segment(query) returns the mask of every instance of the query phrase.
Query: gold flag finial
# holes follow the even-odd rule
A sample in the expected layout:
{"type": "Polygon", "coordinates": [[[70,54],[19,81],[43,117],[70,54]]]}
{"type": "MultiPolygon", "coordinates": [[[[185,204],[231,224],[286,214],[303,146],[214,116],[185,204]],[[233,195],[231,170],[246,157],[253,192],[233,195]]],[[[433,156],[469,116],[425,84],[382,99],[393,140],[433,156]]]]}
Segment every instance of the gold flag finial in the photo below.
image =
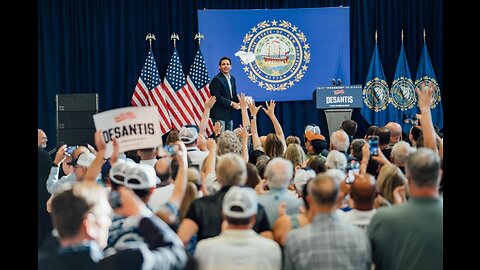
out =
{"type": "Polygon", "coordinates": [[[377,30],[375,30],[375,43],[377,43],[378,37],[377,30]]]}
{"type": "Polygon", "coordinates": [[[404,32],[403,34],[403,30],[402,28],[401,35],[401,40],[403,44],[404,32]]]}
{"type": "Polygon", "coordinates": [[[176,41],[180,39],[179,38],[178,34],[174,33],[171,35],[171,40],[173,40],[174,46],[175,49],[176,47],[176,41]]]}
{"type": "Polygon", "coordinates": [[[156,40],[155,36],[151,33],[150,33],[146,36],[146,40],[148,40],[150,45],[150,50],[152,47],[152,40],[156,40]]]}
{"type": "Polygon", "coordinates": [[[197,40],[198,38],[198,45],[200,46],[201,39],[204,39],[204,35],[199,32],[199,33],[196,34],[194,38],[194,40],[197,40]]]}
{"type": "Polygon", "coordinates": [[[426,37],[425,28],[423,30],[423,35],[424,43],[426,41],[426,37]]]}

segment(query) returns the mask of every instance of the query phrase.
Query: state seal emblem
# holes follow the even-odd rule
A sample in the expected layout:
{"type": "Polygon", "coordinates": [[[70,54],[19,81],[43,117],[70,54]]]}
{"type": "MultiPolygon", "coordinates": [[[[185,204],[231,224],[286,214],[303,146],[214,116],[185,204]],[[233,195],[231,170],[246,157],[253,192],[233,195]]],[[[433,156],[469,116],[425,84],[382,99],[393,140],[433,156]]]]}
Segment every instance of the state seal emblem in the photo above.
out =
{"type": "Polygon", "coordinates": [[[412,108],[416,102],[416,95],[413,84],[412,80],[408,78],[402,76],[393,81],[390,93],[390,102],[394,107],[403,111],[412,108]]]}
{"type": "Polygon", "coordinates": [[[422,91],[426,91],[426,86],[427,86],[431,83],[435,84],[434,85],[434,89],[432,97],[432,100],[431,109],[433,109],[437,106],[441,99],[440,93],[440,89],[437,82],[434,78],[428,76],[424,76],[420,79],[417,79],[415,82],[415,88],[417,88],[417,87],[422,91]],[[422,82],[425,83],[425,87],[423,90],[420,86],[420,85],[422,82]]]}
{"type": "Polygon", "coordinates": [[[240,51],[245,53],[254,54],[255,60],[246,63],[242,60],[243,69],[247,76],[252,82],[269,91],[283,91],[293,86],[303,78],[308,68],[308,65],[311,60],[310,48],[307,42],[307,38],[303,32],[290,22],[283,20],[265,20],[252,27],[250,31],[244,36],[240,51]]]}
{"type": "Polygon", "coordinates": [[[367,82],[363,91],[363,99],[366,106],[370,109],[376,112],[382,111],[382,110],[386,109],[389,99],[389,92],[388,87],[386,81],[377,77],[367,82]]]}

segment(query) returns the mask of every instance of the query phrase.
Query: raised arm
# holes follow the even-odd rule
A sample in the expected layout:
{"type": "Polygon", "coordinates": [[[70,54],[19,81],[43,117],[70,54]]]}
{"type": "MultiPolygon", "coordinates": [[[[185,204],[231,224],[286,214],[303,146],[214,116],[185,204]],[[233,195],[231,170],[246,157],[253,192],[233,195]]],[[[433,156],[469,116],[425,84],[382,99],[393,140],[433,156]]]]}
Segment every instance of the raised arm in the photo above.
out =
{"type": "Polygon", "coordinates": [[[187,171],[188,167],[187,158],[187,151],[185,145],[180,140],[175,143],[176,150],[176,154],[173,158],[177,160],[178,164],[178,172],[175,179],[175,186],[171,196],[168,200],[169,202],[179,209],[182,201],[185,194],[187,182],[187,171]]]}
{"type": "Polygon", "coordinates": [[[435,85],[431,82],[426,88],[424,83],[422,83],[416,88],[416,92],[418,96],[418,104],[420,112],[417,116],[420,120],[422,128],[422,132],[424,140],[424,144],[426,148],[430,148],[438,154],[438,151],[436,143],[435,132],[433,125],[430,107],[432,103],[432,96],[435,89],[435,85]]]}
{"type": "Polygon", "coordinates": [[[242,126],[240,126],[240,130],[242,147],[242,156],[245,162],[248,163],[249,158],[248,149],[248,138],[250,135],[246,129],[242,126]]]}
{"type": "Polygon", "coordinates": [[[203,114],[202,113],[202,118],[199,124],[199,127],[200,133],[207,137],[206,130],[207,127],[211,109],[214,105],[216,101],[216,97],[212,95],[205,101],[204,108],[205,108],[203,114]]]}
{"type": "Polygon", "coordinates": [[[266,100],[266,105],[267,109],[263,108],[263,111],[268,115],[271,120],[274,127],[275,132],[277,136],[284,146],[284,153],[286,149],[286,144],[284,135],[283,130],[274,112],[276,104],[274,100],[270,100],[269,104],[266,100]]]}
{"type": "Polygon", "coordinates": [[[238,99],[239,99],[239,103],[241,111],[242,119],[242,125],[245,129],[248,126],[250,126],[250,122],[247,110],[247,100],[244,93],[239,94],[241,95],[237,95],[238,99]]]}
{"type": "Polygon", "coordinates": [[[261,105],[257,107],[255,106],[255,102],[252,98],[252,102],[248,104],[249,109],[252,117],[251,119],[251,123],[250,123],[252,139],[253,149],[256,150],[261,144],[257,130],[257,119],[256,119],[258,112],[262,106],[263,105],[261,105]]]}

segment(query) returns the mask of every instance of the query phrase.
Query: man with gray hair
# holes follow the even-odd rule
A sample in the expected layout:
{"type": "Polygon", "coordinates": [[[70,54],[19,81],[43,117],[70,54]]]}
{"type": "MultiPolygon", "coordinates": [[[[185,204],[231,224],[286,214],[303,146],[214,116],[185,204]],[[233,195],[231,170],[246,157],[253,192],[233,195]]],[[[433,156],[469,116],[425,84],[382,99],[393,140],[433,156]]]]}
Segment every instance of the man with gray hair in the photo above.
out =
{"type": "Polygon", "coordinates": [[[313,180],[309,181],[307,188],[310,195],[306,198],[312,212],[313,220],[311,224],[296,230],[291,231],[287,236],[284,252],[286,270],[295,269],[370,269],[371,263],[371,248],[368,239],[363,231],[359,228],[353,225],[341,222],[335,212],[338,193],[339,188],[336,182],[331,177],[321,173],[313,180]]]}
{"type": "MultiPolygon", "coordinates": [[[[246,181],[247,174],[245,161],[237,154],[230,153],[220,156],[216,169],[216,175],[218,181],[222,187],[217,193],[194,200],[189,208],[185,217],[178,229],[177,233],[182,241],[186,245],[194,234],[198,234],[198,241],[210,237],[217,236],[221,231],[222,220],[221,216],[222,210],[222,202],[225,195],[232,186],[243,186],[246,181]]],[[[263,236],[273,239],[273,235],[264,209],[260,204],[258,207],[257,218],[253,228],[256,232],[263,236]]]]}
{"type": "Polygon", "coordinates": [[[352,159],[348,152],[350,144],[349,138],[347,133],[345,131],[341,130],[336,130],[338,131],[333,132],[330,137],[330,151],[335,150],[336,150],[342,153],[346,156],[348,164],[352,159]]]}
{"type": "Polygon", "coordinates": [[[269,162],[265,171],[265,176],[269,189],[269,191],[259,196],[258,201],[265,208],[270,224],[274,224],[279,215],[278,210],[279,204],[283,202],[286,206],[287,215],[294,215],[299,213],[299,207],[303,205],[302,199],[296,197],[291,193],[289,193],[288,188],[290,182],[293,178],[293,164],[289,161],[280,157],[276,157],[269,162]]]}
{"type": "Polygon", "coordinates": [[[443,269],[443,202],[439,196],[439,184],[441,176],[440,157],[433,151],[426,148],[420,148],[408,157],[406,165],[406,173],[410,194],[410,199],[402,204],[380,209],[373,217],[367,231],[373,250],[372,260],[379,269],[443,269]]]}
{"type": "Polygon", "coordinates": [[[405,175],[405,166],[408,156],[416,150],[410,146],[407,142],[403,141],[398,141],[393,147],[391,152],[391,156],[390,158],[393,164],[400,168],[400,169],[405,175]]]}

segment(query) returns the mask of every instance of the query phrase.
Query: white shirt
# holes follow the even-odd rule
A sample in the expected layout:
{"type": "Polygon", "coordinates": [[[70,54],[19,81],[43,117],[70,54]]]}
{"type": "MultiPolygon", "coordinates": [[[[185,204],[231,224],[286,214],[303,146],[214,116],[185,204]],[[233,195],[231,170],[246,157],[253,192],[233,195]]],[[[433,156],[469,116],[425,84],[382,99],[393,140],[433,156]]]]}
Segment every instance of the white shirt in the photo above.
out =
{"type": "Polygon", "coordinates": [[[171,196],[173,192],[175,186],[174,184],[170,184],[165,186],[156,188],[153,192],[148,202],[147,201],[148,206],[152,209],[153,212],[157,212],[161,206],[165,204],[171,196]]]}
{"type": "Polygon", "coordinates": [[[221,73],[226,77],[227,81],[227,82],[229,86],[230,94],[230,98],[233,98],[232,89],[230,78],[231,78],[230,74],[227,74],[221,73]]]}
{"type": "Polygon", "coordinates": [[[189,147],[186,147],[187,151],[187,155],[188,157],[191,161],[192,165],[197,165],[200,172],[204,159],[207,157],[209,152],[207,150],[206,152],[199,150],[197,146],[193,146],[189,147]]]}
{"type": "Polygon", "coordinates": [[[268,270],[281,269],[281,251],[279,245],[275,242],[259,235],[254,230],[226,230],[218,236],[202,240],[197,244],[194,257],[199,263],[199,270],[212,270],[216,269],[243,270],[247,269],[252,270],[268,270]]]}
{"type": "Polygon", "coordinates": [[[340,216],[340,220],[357,226],[361,228],[365,231],[366,231],[371,219],[376,212],[376,208],[368,211],[362,211],[355,209],[353,209],[349,211],[340,216]]]}

